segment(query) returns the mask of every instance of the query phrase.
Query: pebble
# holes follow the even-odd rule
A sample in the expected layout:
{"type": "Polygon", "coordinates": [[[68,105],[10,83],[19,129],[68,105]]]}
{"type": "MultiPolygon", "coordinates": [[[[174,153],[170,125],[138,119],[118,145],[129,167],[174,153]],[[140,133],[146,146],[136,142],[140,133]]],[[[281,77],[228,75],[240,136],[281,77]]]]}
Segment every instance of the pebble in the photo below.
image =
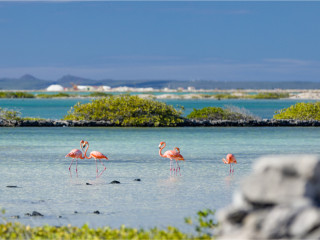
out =
{"type": "Polygon", "coordinates": [[[116,180],[115,180],[111,182],[109,183],[111,184],[120,184],[120,182],[116,180]]]}

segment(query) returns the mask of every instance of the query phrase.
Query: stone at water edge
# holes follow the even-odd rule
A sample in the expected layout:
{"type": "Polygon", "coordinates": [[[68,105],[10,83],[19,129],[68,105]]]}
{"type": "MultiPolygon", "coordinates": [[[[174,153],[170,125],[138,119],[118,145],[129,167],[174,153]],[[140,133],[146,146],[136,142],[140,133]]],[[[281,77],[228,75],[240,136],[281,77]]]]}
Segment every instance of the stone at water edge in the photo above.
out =
{"type": "Polygon", "coordinates": [[[141,179],[137,178],[138,179],[134,179],[134,181],[141,181],[141,179]]]}
{"type": "Polygon", "coordinates": [[[272,205],[273,204],[287,203],[298,200],[296,199],[309,198],[317,202],[320,202],[320,162],[317,156],[313,155],[286,155],[284,156],[267,156],[260,158],[254,166],[254,172],[242,182],[242,193],[247,201],[251,203],[268,204],[272,205]]]}
{"type": "Polygon", "coordinates": [[[36,211],[33,211],[32,214],[28,213],[25,214],[25,216],[31,216],[33,217],[40,216],[42,217],[45,216],[40,213],[36,211]]]}
{"type": "Polygon", "coordinates": [[[246,178],[240,188],[234,196],[232,205],[218,212],[218,219],[220,223],[217,234],[218,239],[320,239],[320,160],[319,156],[311,155],[284,155],[282,156],[268,156],[260,158],[254,165],[253,172],[250,176],[246,178]]]}
{"type": "Polygon", "coordinates": [[[290,226],[289,231],[290,235],[297,236],[303,238],[307,235],[305,234],[312,232],[312,230],[320,226],[320,213],[319,209],[311,206],[312,207],[306,208],[300,212],[298,216],[295,219],[290,226]]]}
{"type": "Polygon", "coordinates": [[[114,181],[110,182],[110,184],[120,184],[120,182],[116,180],[112,180],[114,181]]]}
{"type": "Polygon", "coordinates": [[[40,213],[36,211],[33,211],[31,216],[45,216],[40,213]]]}
{"type": "Polygon", "coordinates": [[[97,210],[92,213],[96,214],[100,214],[101,213],[97,210]]]}

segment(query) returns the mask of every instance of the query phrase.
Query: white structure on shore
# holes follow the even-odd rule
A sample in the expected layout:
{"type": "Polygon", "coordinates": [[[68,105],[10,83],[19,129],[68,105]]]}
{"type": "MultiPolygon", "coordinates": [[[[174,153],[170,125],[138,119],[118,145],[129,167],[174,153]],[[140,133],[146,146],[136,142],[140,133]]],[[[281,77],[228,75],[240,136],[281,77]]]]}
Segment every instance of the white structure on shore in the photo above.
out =
{"type": "Polygon", "coordinates": [[[45,90],[48,91],[63,91],[64,90],[63,86],[57,84],[55,85],[51,85],[45,90]]]}
{"type": "Polygon", "coordinates": [[[119,92],[153,92],[154,90],[154,89],[150,87],[148,88],[136,88],[124,86],[119,86],[121,87],[113,88],[112,87],[112,91],[119,92]]]}
{"type": "Polygon", "coordinates": [[[109,86],[102,86],[103,91],[107,91],[111,90],[111,87],[109,86]]]}
{"type": "Polygon", "coordinates": [[[97,89],[97,87],[93,86],[88,86],[78,85],[77,88],[78,90],[83,91],[93,91],[97,89]]]}

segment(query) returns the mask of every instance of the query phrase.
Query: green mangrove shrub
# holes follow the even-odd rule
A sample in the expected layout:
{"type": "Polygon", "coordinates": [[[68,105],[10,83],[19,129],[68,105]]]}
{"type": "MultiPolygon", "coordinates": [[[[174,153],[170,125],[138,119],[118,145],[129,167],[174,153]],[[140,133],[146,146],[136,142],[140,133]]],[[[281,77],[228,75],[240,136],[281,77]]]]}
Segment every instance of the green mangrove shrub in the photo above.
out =
{"type": "Polygon", "coordinates": [[[228,93],[218,93],[220,94],[213,95],[216,99],[220,100],[221,99],[238,99],[239,97],[240,96],[236,96],[232,94],[228,93]]]}
{"type": "Polygon", "coordinates": [[[213,238],[214,234],[214,230],[218,227],[218,223],[217,222],[213,217],[215,215],[215,211],[210,209],[205,209],[201,211],[199,211],[197,212],[197,216],[196,223],[194,224],[193,223],[192,219],[190,217],[186,218],[185,219],[185,223],[189,224],[190,225],[194,225],[199,238],[203,238],[204,236],[207,238],[213,238]]]}
{"type": "Polygon", "coordinates": [[[65,93],[59,92],[61,93],[53,94],[47,94],[45,93],[41,94],[37,94],[36,97],[39,98],[62,98],[73,97],[76,95],[71,95],[67,93],[65,93]]]}
{"type": "Polygon", "coordinates": [[[284,119],[305,120],[316,120],[320,121],[320,102],[317,102],[313,103],[296,103],[296,104],[284,109],[279,110],[275,112],[276,114],[272,117],[275,119],[284,119]]]}
{"type": "Polygon", "coordinates": [[[90,97],[105,97],[110,96],[113,94],[102,92],[93,92],[88,95],[90,97]]]}
{"type": "Polygon", "coordinates": [[[18,111],[11,110],[5,109],[4,109],[0,107],[0,119],[9,120],[21,120],[21,116],[20,118],[21,113],[18,111]]]}
{"type": "Polygon", "coordinates": [[[27,117],[21,117],[21,112],[13,110],[4,109],[0,107],[0,119],[11,121],[11,120],[22,121],[31,120],[33,121],[44,120],[43,118],[27,117]]]}
{"type": "Polygon", "coordinates": [[[181,118],[182,110],[176,110],[173,106],[153,100],[141,98],[137,96],[122,95],[118,96],[111,96],[92,100],[90,103],[84,104],[78,103],[70,109],[68,113],[64,118],[64,120],[104,120],[109,121],[117,126],[175,126],[184,120],[181,118]]]}
{"type": "Polygon", "coordinates": [[[34,95],[30,93],[20,92],[0,92],[0,98],[34,98],[34,95]]]}
{"type": "Polygon", "coordinates": [[[200,109],[193,109],[193,110],[188,116],[187,114],[187,118],[191,119],[200,120],[251,120],[256,119],[258,118],[254,116],[247,111],[244,111],[246,110],[235,107],[231,106],[231,107],[224,109],[220,107],[207,107],[200,109]]]}
{"type": "Polygon", "coordinates": [[[262,93],[258,93],[253,95],[249,95],[248,97],[254,99],[274,99],[287,98],[289,97],[289,93],[279,93],[269,92],[266,92],[262,93]]]}

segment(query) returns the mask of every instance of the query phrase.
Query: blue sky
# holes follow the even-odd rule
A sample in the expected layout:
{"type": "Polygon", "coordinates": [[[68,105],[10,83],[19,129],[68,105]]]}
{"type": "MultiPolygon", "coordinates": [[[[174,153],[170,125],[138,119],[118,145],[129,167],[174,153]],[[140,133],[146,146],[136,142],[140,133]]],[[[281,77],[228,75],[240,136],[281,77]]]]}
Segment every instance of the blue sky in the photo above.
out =
{"type": "Polygon", "coordinates": [[[54,80],[68,74],[96,79],[155,79],[240,81],[320,81],[320,2],[192,2],[188,1],[172,2],[168,1],[160,2],[61,2],[57,1],[45,2],[0,2],[0,77],[19,77],[24,74],[31,74],[39,78],[54,80]]]}

